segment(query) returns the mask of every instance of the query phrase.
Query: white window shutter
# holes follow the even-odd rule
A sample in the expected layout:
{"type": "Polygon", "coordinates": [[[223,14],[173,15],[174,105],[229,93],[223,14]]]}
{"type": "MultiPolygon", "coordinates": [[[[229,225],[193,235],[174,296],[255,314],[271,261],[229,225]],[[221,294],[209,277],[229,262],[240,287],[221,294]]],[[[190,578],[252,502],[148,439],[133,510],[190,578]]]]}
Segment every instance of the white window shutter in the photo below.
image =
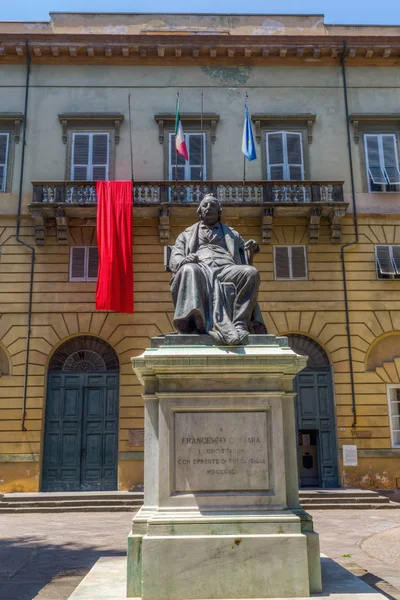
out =
{"type": "Polygon", "coordinates": [[[390,247],[387,245],[382,245],[380,246],[376,246],[376,259],[378,264],[378,268],[381,275],[395,275],[395,268],[391,259],[390,252],[390,247]]]}
{"type": "Polygon", "coordinates": [[[304,180],[303,148],[302,147],[302,136],[300,132],[285,132],[286,143],[287,163],[288,172],[286,178],[290,180],[304,180]]]}
{"type": "Polygon", "coordinates": [[[291,257],[292,275],[292,279],[305,279],[307,276],[306,251],[305,246],[291,246],[291,257]]]}
{"type": "Polygon", "coordinates": [[[92,167],[91,179],[96,180],[107,180],[109,177],[109,133],[91,133],[92,143],[92,155],[91,159],[92,167]]]}
{"type": "Polygon", "coordinates": [[[284,132],[267,132],[266,139],[267,161],[267,171],[269,180],[285,180],[285,163],[284,140],[284,132]]]}
{"type": "Polygon", "coordinates": [[[396,141],[396,136],[393,134],[385,134],[381,135],[382,145],[383,160],[384,164],[384,169],[387,180],[389,184],[400,184],[400,174],[398,166],[398,159],[396,141]]]}
{"type": "Polygon", "coordinates": [[[366,157],[367,169],[369,175],[373,183],[378,184],[386,184],[387,182],[385,175],[382,169],[380,151],[379,136],[374,134],[367,134],[364,136],[365,144],[365,153],[366,157]]]}
{"type": "Polygon", "coordinates": [[[0,192],[4,192],[6,188],[7,170],[8,155],[9,137],[9,133],[0,133],[0,192]]]}
{"type": "Polygon", "coordinates": [[[274,252],[275,274],[275,279],[290,279],[289,251],[289,247],[285,246],[274,246],[274,252]]]}
{"type": "Polygon", "coordinates": [[[89,179],[88,171],[89,167],[89,156],[90,134],[84,133],[74,133],[73,137],[72,158],[71,179],[75,181],[84,181],[89,179]]]}
{"type": "Polygon", "coordinates": [[[85,281],[85,266],[86,248],[82,247],[72,246],[70,253],[70,281],[85,281]]]}
{"type": "Polygon", "coordinates": [[[202,179],[202,180],[206,180],[206,154],[205,150],[206,138],[205,133],[188,133],[186,139],[188,150],[189,160],[187,176],[187,179],[195,181],[202,179]]]}
{"type": "Polygon", "coordinates": [[[392,253],[392,261],[394,265],[396,271],[396,275],[400,275],[400,245],[396,245],[391,247],[392,253]]]}
{"type": "Polygon", "coordinates": [[[169,179],[172,180],[178,179],[179,181],[183,181],[186,179],[185,174],[185,159],[183,156],[176,152],[175,141],[175,134],[169,134],[169,179]]]}
{"type": "Polygon", "coordinates": [[[97,281],[98,275],[98,247],[92,246],[87,248],[87,277],[88,281],[97,281]]]}

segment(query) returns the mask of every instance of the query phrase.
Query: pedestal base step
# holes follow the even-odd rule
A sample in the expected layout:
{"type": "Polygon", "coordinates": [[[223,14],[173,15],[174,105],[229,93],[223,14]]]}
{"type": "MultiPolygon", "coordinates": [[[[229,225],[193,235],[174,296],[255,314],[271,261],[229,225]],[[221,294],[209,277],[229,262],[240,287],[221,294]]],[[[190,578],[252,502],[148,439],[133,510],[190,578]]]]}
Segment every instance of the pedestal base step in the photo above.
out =
{"type": "MultiPolygon", "coordinates": [[[[105,557],[98,560],[92,569],[79,585],[68,600],[92,600],[96,598],[103,600],[141,600],[140,598],[130,599],[126,596],[126,580],[127,576],[126,557],[105,557]]],[[[356,594],[357,600],[386,600],[385,596],[379,593],[351,573],[329,558],[322,556],[321,560],[322,568],[323,590],[322,594],[311,595],[311,598],[318,598],[318,600],[354,600],[356,594]]],[[[248,598],[236,598],[233,600],[255,600],[248,598]]],[[[164,600],[174,600],[166,595],[164,600]]],[[[292,600],[307,600],[299,598],[292,598],[292,600]]],[[[257,600],[267,600],[266,596],[257,600]]]]}

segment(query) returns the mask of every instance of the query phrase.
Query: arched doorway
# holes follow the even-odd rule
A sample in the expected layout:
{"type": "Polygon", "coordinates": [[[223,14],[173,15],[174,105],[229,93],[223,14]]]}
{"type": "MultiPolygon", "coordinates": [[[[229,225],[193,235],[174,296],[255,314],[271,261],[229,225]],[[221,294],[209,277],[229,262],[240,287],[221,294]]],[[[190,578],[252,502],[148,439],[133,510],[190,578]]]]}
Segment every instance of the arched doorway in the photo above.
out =
{"type": "Polygon", "coordinates": [[[43,462],[42,491],[96,491],[117,489],[119,378],[119,365],[117,355],[111,346],[100,339],[90,336],[80,336],[67,341],[56,350],[49,364],[48,375],[43,462]]]}
{"type": "Polygon", "coordinates": [[[336,434],[332,379],[329,361],[325,352],[314,340],[302,335],[288,335],[289,346],[298,354],[308,356],[307,367],[295,377],[296,405],[296,417],[298,436],[298,448],[299,482],[300,487],[312,487],[333,488],[338,486],[338,474],[336,434]]]}

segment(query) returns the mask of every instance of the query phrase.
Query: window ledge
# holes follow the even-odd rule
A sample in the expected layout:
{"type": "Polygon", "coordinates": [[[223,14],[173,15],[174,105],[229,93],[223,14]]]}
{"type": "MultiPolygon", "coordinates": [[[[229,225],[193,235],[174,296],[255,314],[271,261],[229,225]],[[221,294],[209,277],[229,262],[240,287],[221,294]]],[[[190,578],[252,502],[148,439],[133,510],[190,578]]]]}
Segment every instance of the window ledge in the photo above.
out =
{"type": "MultiPolygon", "coordinates": [[[[200,126],[202,121],[204,127],[210,130],[211,138],[211,142],[214,144],[216,140],[216,128],[220,118],[219,114],[213,113],[189,113],[180,113],[180,119],[184,124],[200,126]]],[[[154,115],[154,120],[158,123],[159,133],[159,143],[163,145],[165,134],[165,127],[174,126],[176,117],[175,113],[163,113],[154,115]]]]}
{"type": "Polygon", "coordinates": [[[110,112],[104,113],[89,112],[85,113],[64,113],[57,115],[62,125],[62,141],[66,145],[68,128],[70,128],[78,126],[95,124],[97,126],[105,125],[115,129],[115,144],[117,145],[120,140],[120,129],[121,125],[124,120],[124,115],[121,113],[116,113],[110,112]]]}
{"type": "Polygon", "coordinates": [[[251,119],[255,124],[257,144],[261,142],[261,128],[266,126],[271,123],[282,122],[290,122],[305,123],[307,126],[307,131],[308,143],[312,144],[312,133],[313,125],[316,119],[316,115],[309,113],[281,114],[269,114],[261,113],[259,114],[252,114],[251,119]]]}
{"type": "Polygon", "coordinates": [[[0,126],[6,124],[8,128],[14,130],[14,139],[15,143],[18,143],[20,139],[20,134],[21,124],[23,123],[24,117],[23,113],[12,113],[0,112],[0,126]]]}

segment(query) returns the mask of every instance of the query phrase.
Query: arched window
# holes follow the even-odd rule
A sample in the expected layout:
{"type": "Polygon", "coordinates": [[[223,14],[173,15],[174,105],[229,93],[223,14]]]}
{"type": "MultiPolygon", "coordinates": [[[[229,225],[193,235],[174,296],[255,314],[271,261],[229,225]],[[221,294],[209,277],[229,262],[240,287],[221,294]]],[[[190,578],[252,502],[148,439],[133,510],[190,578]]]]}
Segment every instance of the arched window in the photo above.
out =
{"type": "Polygon", "coordinates": [[[10,375],[10,364],[6,352],[0,346],[0,376],[3,376],[10,375]]]}
{"type": "Polygon", "coordinates": [[[287,335],[289,345],[292,350],[298,354],[308,356],[307,368],[315,369],[318,368],[322,368],[326,369],[330,367],[329,360],[325,352],[317,342],[306,336],[294,334],[292,334],[287,335]]]}
{"type": "Polygon", "coordinates": [[[81,336],[69,340],[62,344],[54,354],[50,362],[49,367],[50,372],[58,371],[71,372],[94,372],[119,371],[118,358],[113,348],[107,343],[95,337],[89,336],[81,336]]]}

